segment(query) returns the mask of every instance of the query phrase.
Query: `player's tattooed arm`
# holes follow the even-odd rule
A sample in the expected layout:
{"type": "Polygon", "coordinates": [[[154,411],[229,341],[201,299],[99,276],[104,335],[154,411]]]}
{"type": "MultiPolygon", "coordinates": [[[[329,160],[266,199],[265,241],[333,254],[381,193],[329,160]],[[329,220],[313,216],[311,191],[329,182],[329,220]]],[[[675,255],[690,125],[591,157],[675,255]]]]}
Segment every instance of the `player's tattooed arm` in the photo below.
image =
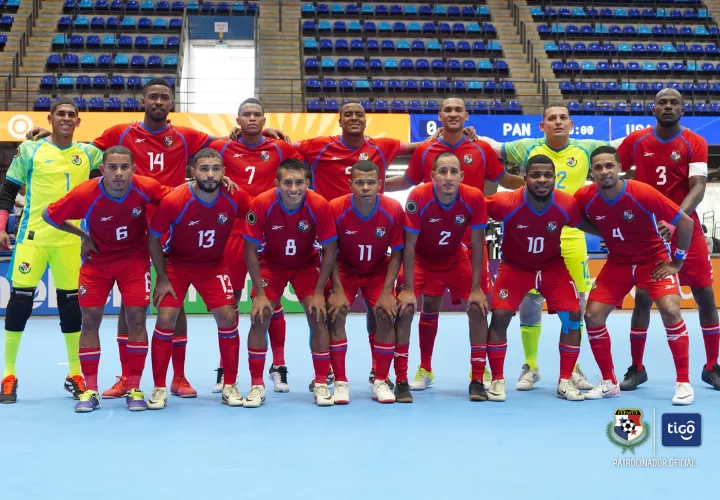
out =
{"type": "Polygon", "coordinates": [[[381,294],[376,305],[376,309],[382,310],[394,320],[397,313],[397,303],[392,294],[402,261],[403,255],[403,250],[393,250],[390,256],[386,275],[381,294]]]}
{"type": "Polygon", "coordinates": [[[403,287],[399,294],[397,299],[398,307],[398,316],[402,316],[408,308],[414,313],[417,308],[417,302],[414,290],[414,271],[415,249],[418,237],[418,233],[406,230],[405,233],[405,246],[403,252],[403,268],[404,278],[403,287]]]}
{"type": "Polygon", "coordinates": [[[308,310],[310,314],[314,314],[318,322],[326,320],[327,313],[326,304],[324,296],[324,290],[327,282],[330,277],[336,262],[337,246],[337,238],[322,244],[322,255],[321,266],[319,272],[319,277],[312,296],[308,305],[308,310]]]}
{"type": "Polygon", "coordinates": [[[156,284],[153,296],[153,302],[156,307],[160,304],[165,295],[170,294],[175,300],[177,297],[171,284],[168,278],[165,265],[165,257],[162,249],[161,240],[161,236],[149,232],[148,237],[148,245],[151,257],[152,263],[156,271],[156,284]]]}
{"type": "Polygon", "coordinates": [[[584,232],[598,236],[602,236],[599,230],[592,222],[587,216],[583,216],[582,221],[578,224],[577,228],[584,232]]]}
{"type": "Polygon", "coordinates": [[[252,323],[263,323],[266,315],[272,315],[273,308],[265,293],[260,270],[260,264],[258,254],[258,243],[252,240],[245,239],[245,244],[244,255],[255,294],[252,300],[252,304],[250,314],[252,323]]]}
{"type": "Polygon", "coordinates": [[[331,322],[335,322],[339,313],[341,312],[343,308],[347,311],[350,305],[345,295],[340,276],[337,261],[333,266],[331,274],[332,292],[329,296],[327,302],[327,313],[331,322]]]}
{"type": "Polygon", "coordinates": [[[484,258],[484,250],[486,242],[485,237],[485,232],[484,228],[471,229],[472,256],[471,260],[472,268],[472,278],[471,291],[467,303],[468,310],[474,305],[480,310],[483,315],[487,315],[489,308],[487,298],[482,289],[481,283],[482,271],[485,267],[484,258]]]}

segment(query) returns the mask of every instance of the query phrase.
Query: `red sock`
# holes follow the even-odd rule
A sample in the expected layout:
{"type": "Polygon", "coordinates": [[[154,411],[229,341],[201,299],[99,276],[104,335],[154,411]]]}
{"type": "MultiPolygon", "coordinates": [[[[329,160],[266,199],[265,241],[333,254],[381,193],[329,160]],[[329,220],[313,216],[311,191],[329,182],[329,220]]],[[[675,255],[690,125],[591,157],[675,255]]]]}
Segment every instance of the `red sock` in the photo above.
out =
{"type": "Polygon", "coordinates": [[[139,389],[142,376],[144,369],[149,346],[147,341],[142,341],[138,342],[128,341],[127,353],[128,357],[127,361],[129,374],[128,377],[128,389],[139,389]]]}
{"type": "Polygon", "coordinates": [[[640,372],[643,368],[643,358],[647,334],[647,328],[631,328],[630,333],[630,341],[632,364],[637,366],[637,367],[640,372]]]}
{"type": "MultiPolygon", "coordinates": [[[[330,351],[312,351],[312,357],[315,374],[314,384],[327,384],[327,377],[330,366],[330,351]]],[[[336,379],[337,381],[337,374],[336,379]]]]}
{"type": "Polygon", "coordinates": [[[235,327],[227,329],[218,329],[218,335],[220,354],[223,361],[224,373],[224,385],[232,385],[236,383],[239,363],[239,350],[240,342],[237,324],[235,327]]]}
{"type": "Polygon", "coordinates": [[[269,325],[268,332],[273,360],[273,365],[277,367],[285,365],[286,322],[282,305],[278,304],[274,311],[269,325]]]}
{"type": "MultiPolygon", "coordinates": [[[[507,340],[499,343],[487,343],[487,356],[492,374],[492,381],[497,380],[504,379],[504,364],[507,348],[507,340]]],[[[484,374],[484,365],[483,367],[483,371],[476,380],[483,380],[484,374]]],[[[475,379],[475,375],[473,372],[473,379],[475,379]]],[[[479,349],[475,352],[481,352],[479,349]]]]}
{"type": "Polygon", "coordinates": [[[248,347],[248,361],[251,378],[251,385],[257,385],[264,386],[263,375],[267,352],[267,348],[252,348],[248,347]]]}
{"type": "Polygon", "coordinates": [[[605,324],[597,327],[587,327],[587,333],[593,354],[602,374],[603,380],[610,380],[617,385],[617,380],[614,373],[614,368],[611,351],[611,341],[605,324]]]}
{"type": "Polygon", "coordinates": [[[346,367],[347,339],[341,340],[333,340],[330,344],[330,359],[332,368],[335,375],[336,381],[347,382],[346,367]]]}
{"type": "Polygon", "coordinates": [[[435,340],[438,328],[438,313],[427,313],[423,312],[420,314],[419,327],[419,343],[421,359],[420,367],[428,371],[432,371],[431,363],[435,340]]]}
{"type": "Polygon", "coordinates": [[[184,372],[186,352],[187,336],[179,336],[172,339],[172,352],[173,378],[182,377],[186,377],[184,372]]]}
{"type": "Polygon", "coordinates": [[[689,383],[689,341],[688,332],[684,320],[672,325],[666,326],[667,339],[673,358],[676,368],[677,376],[675,381],[680,382],[689,383]]]}
{"type": "Polygon", "coordinates": [[[154,385],[157,387],[166,387],[166,382],[167,372],[172,352],[172,343],[174,331],[171,329],[163,329],[156,326],[153,332],[153,337],[151,345],[151,356],[154,385]]]}
{"type": "Polygon", "coordinates": [[[409,345],[407,344],[400,345],[396,343],[394,354],[394,369],[396,376],[396,383],[403,382],[408,382],[408,367],[409,345]]]}
{"type": "Polygon", "coordinates": [[[83,374],[87,388],[98,392],[98,384],[97,380],[99,363],[101,352],[101,347],[79,347],[79,357],[83,374]]]}
{"type": "Polygon", "coordinates": [[[701,327],[703,334],[703,339],[705,346],[707,361],[705,368],[711,371],[718,362],[718,357],[720,345],[720,324],[712,324],[702,325],[701,323],[701,327]]]}
{"type": "Polygon", "coordinates": [[[376,363],[375,378],[377,380],[388,380],[390,367],[395,349],[395,344],[385,344],[377,342],[376,341],[374,351],[376,363]]]}
{"type": "Polygon", "coordinates": [[[117,338],[119,357],[121,365],[121,375],[126,378],[129,374],[129,370],[127,364],[128,359],[127,357],[128,333],[118,333],[117,338]]]}
{"type": "Polygon", "coordinates": [[[368,335],[368,339],[371,351],[372,369],[372,371],[376,371],[376,363],[375,340],[375,332],[369,332],[368,335]]]}
{"type": "MultiPolygon", "coordinates": [[[[487,360],[487,344],[471,344],[470,346],[471,352],[470,354],[471,368],[472,373],[470,377],[474,380],[483,381],[484,373],[487,360]]],[[[493,370],[493,378],[495,374],[493,370]]]]}
{"type": "Polygon", "coordinates": [[[559,379],[570,379],[578,358],[580,350],[580,346],[574,346],[559,342],[560,364],[560,374],[559,379]]]}

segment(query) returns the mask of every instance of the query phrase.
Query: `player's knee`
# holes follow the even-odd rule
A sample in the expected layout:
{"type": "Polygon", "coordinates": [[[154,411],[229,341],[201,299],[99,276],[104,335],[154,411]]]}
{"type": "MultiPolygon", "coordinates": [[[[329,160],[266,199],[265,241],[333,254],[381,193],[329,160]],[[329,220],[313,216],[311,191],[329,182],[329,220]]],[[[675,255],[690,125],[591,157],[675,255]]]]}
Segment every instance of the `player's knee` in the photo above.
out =
{"type": "Polygon", "coordinates": [[[58,311],[60,318],[61,331],[64,333],[71,333],[80,331],[82,326],[82,315],[78,299],[78,289],[73,290],[57,290],[57,295],[58,311]]]}
{"type": "Polygon", "coordinates": [[[378,328],[386,330],[391,329],[393,324],[393,320],[391,316],[387,314],[385,310],[379,308],[374,312],[374,317],[378,328]]]}
{"type": "Polygon", "coordinates": [[[635,304],[634,309],[650,309],[653,303],[652,300],[647,292],[644,288],[636,288],[635,293],[635,304]]]}
{"type": "Polygon", "coordinates": [[[234,312],[234,308],[230,307],[222,307],[219,311],[215,312],[215,317],[217,324],[220,329],[228,329],[235,328],[237,324],[234,312]]]}
{"type": "Polygon", "coordinates": [[[140,330],[146,327],[146,322],[147,317],[146,312],[146,308],[142,307],[130,307],[125,309],[125,313],[127,325],[129,330],[134,331],[140,330]]]}
{"type": "Polygon", "coordinates": [[[681,310],[679,300],[674,300],[672,301],[666,301],[659,309],[659,311],[663,320],[664,324],[674,324],[679,323],[682,319],[681,310]]]}
{"type": "Polygon", "coordinates": [[[514,314],[513,312],[508,310],[502,309],[496,309],[492,311],[492,316],[490,325],[490,329],[500,332],[501,331],[506,331],[506,330],[510,323],[514,314]]]}
{"type": "Polygon", "coordinates": [[[541,298],[538,300],[534,294],[525,296],[520,305],[519,312],[520,325],[535,325],[541,323],[542,313],[542,297],[538,295],[536,296],[541,298]]]}
{"type": "Polygon", "coordinates": [[[98,330],[103,317],[104,307],[85,307],[81,308],[82,326],[83,330],[88,331],[96,331],[98,330]]]}
{"type": "Polygon", "coordinates": [[[595,307],[591,304],[586,310],[584,315],[584,319],[585,323],[589,326],[600,326],[604,322],[605,318],[604,318],[601,310],[595,307]]]}
{"type": "Polygon", "coordinates": [[[580,311],[572,311],[568,312],[557,312],[558,316],[561,321],[561,330],[563,334],[568,334],[572,330],[579,330],[581,326],[581,318],[580,311]]]}
{"type": "Polygon", "coordinates": [[[442,296],[434,297],[436,296],[423,296],[422,309],[423,312],[429,314],[435,314],[439,313],[441,308],[442,302],[442,296]]]}
{"type": "Polygon", "coordinates": [[[27,321],[32,313],[35,288],[13,288],[6,310],[5,327],[6,330],[16,332],[24,331],[27,321]]]}
{"type": "Polygon", "coordinates": [[[699,309],[711,309],[716,308],[716,304],[715,299],[714,292],[712,287],[707,287],[703,288],[695,288],[691,289],[694,299],[697,304],[699,309]]]}

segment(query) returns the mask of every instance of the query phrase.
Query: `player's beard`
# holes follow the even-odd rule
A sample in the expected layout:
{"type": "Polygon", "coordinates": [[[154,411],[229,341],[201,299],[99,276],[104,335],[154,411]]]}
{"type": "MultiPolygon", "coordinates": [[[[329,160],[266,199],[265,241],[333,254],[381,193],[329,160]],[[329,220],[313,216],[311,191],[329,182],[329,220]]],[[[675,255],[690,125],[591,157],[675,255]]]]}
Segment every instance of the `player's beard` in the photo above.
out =
{"type": "Polygon", "coordinates": [[[659,119],[657,120],[659,125],[663,128],[671,128],[675,126],[679,123],[680,119],[681,118],[679,118],[671,120],[667,119],[659,119]]]}
{"type": "Polygon", "coordinates": [[[220,186],[220,182],[216,181],[205,181],[201,182],[199,180],[196,184],[200,190],[209,193],[213,193],[218,190],[219,186],[220,186]]]}

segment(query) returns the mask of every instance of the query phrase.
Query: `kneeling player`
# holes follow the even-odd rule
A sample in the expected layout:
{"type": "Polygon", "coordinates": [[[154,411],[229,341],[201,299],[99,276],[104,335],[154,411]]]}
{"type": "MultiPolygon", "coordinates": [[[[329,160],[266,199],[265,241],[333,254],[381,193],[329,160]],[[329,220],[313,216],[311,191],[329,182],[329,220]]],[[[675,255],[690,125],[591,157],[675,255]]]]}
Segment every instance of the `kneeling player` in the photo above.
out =
{"type": "Polygon", "coordinates": [[[337,236],[329,205],[321,196],[308,189],[310,174],[308,167],[299,159],[287,159],[281,163],[276,174],[276,188],[260,194],[253,202],[246,221],[245,257],[253,284],[253,297],[248,345],[249,365],[251,377],[251,388],[245,403],[245,407],[258,407],[266,402],[263,376],[267,347],[266,333],[272,312],[278,304],[286,286],[290,283],[304,308],[311,332],[311,346],[315,376],[313,392],[317,406],[329,406],[334,404],[327,383],[327,376],[330,365],[330,339],[325,321],[326,307],[323,292],[336,258],[337,236]],[[315,240],[322,246],[322,264],[318,263],[319,256],[315,240]],[[257,255],[261,245],[262,253],[257,255]]]}
{"type": "MultiPolygon", "coordinates": [[[[332,289],[328,291],[328,305],[331,362],[335,377],[335,387],[333,397],[335,404],[347,404],[349,400],[349,388],[345,371],[345,356],[347,349],[345,325],[348,310],[359,288],[365,301],[374,311],[376,322],[374,341],[374,354],[376,365],[372,393],[373,399],[382,403],[395,403],[395,397],[387,382],[390,366],[396,347],[394,321],[396,306],[393,290],[402,259],[404,211],[397,201],[378,193],[380,186],[380,172],[378,167],[370,161],[360,161],[351,168],[350,188],[353,193],[331,200],[330,205],[338,236],[338,251],[337,264],[332,271],[332,289]],[[391,256],[387,257],[387,248],[391,248],[391,256]]],[[[403,341],[408,344],[409,338],[403,341]]]]}
{"type": "Polygon", "coordinates": [[[492,304],[492,316],[487,353],[492,374],[492,382],[488,394],[489,401],[505,401],[506,395],[503,371],[507,344],[507,329],[527,292],[535,288],[547,300],[549,309],[558,313],[562,323],[559,345],[560,359],[560,373],[557,391],[558,397],[573,401],[581,401],[585,398],[572,380],[572,373],[580,351],[580,304],[577,289],[561,255],[560,236],[564,226],[577,227],[583,220],[577,203],[571,195],[555,190],[555,167],[551,159],[543,154],[529,159],[526,165],[526,187],[509,192],[498,193],[486,199],[488,216],[503,223],[502,259],[497,276],[492,304]]]}
{"type": "Polygon", "coordinates": [[[101,350],[99,332],[108,296],[116,282],[122,295],[128,327],[128,364],[130,371],[126,400],[129,411],[141,411],[147,409],[144,394],[138,390],[148,350],[148,338],[146,328],[146,309],[150,302],[150,277],[146,211],[147,204],[158,204],[162,198],[173,190],[148,177],[134,176],[135,168],[132,153],[122,146],[114,146],[103,152],[102,177],[83,182],[55,203],[50,204],[43,216],[45,221],[63,231],[80,236],[83,240],[84,260],[80,269],[79,299],[82,315],[79,356],[87,390],[80,395],[80,402],[75,405],[75,412],[89,412],[100,407],[97,377],[101,350]],[[84,219],[88,222],[89,233],[66,221],[84,219]]]}
{"type": "Polygon", "coordinates": [[[224,261],[224,250],[236,217],[245,217],[251,198],[243,190],[235,189],[231,195],[221,184],[224,173],[222,158],[217,151],[208,148],[200,151],[192,158],[191,169],[194,181],[176,189],[163,200],[151,222],[149,244],[152,261],[157,273],[156,285],[153,299],[158,308],[157,318],[151,349],[155,388],[148,402],[148,409],[163,409],[167,403],[166,377],[172,350],[173,331],[189,286],[193,285],[213,315],[217,324],[220,353],[224,369],[224,383],[221,402],[230,406],[243,406],[243,400],[236,383],[239,355],[239,340],[233,289],[224,261]],[[171,236],[166,247],[168,258],[166,263],[160,239],[169,229],[171,236]]]}
{"type": "Polygon", "coordinates": [[[487,299],[481,288],[481,276],[484,265],[483,255],[485,242],[484,229],[487,223],[486,205],[482,193],[477,189],[460,183],[464,177],[460,161],[453,153],[447,152],[437,156],[433,164],[432,183],[426,183],[416,187],[411,191],[406,204],[406,226],[403,271],[399,280],[402,284],[398,299],[401,314],[409,307],[416,308],[416,298],[423,294],[425,303],[429,300],[440,302],[446,289],[450,290],[453,302],[465,301],[468,306],[471,352],[471,380],[469,388],[469,396],[472,401],[487,400],[487,395],[482,381],[486,363],[487,327],[487,299]],[[469,226],[471,230],[472,256],[470,260],[462,242],[463,234],[469,226]]]}
{"type": "Polygon", "coordinates": [[[634,286],[645,288],[657,307],[667,332],[667,338],[675,363],[677,375],[673,405],[688,405],[694,401],[694,392],[689,382],[688,369],[689,346],[687,329],[680,312],[680,290],[676,275],[683,264],[692,235],[693,221],[678,206],[651,187],[639,182],[619,179],[620,168],[617,151],[609,146],[601,146],[591,154],[591,172],[595,183],[581,188],[575,195],[584,215],[597,226],[610,252],[608,258],[592,288],[585,313],[588,336],[593,353],[602,373],[603,381],[585,395],[585,399],[598,399],[619,396],[620,390],[613,369],[610,338],[605,324],[608,316],[622,301],[634,286]],[[658,220],[664,220],[676,225],[677,248],[671,260],[667,246],[659,234],[656,225],[658,220]]]}

